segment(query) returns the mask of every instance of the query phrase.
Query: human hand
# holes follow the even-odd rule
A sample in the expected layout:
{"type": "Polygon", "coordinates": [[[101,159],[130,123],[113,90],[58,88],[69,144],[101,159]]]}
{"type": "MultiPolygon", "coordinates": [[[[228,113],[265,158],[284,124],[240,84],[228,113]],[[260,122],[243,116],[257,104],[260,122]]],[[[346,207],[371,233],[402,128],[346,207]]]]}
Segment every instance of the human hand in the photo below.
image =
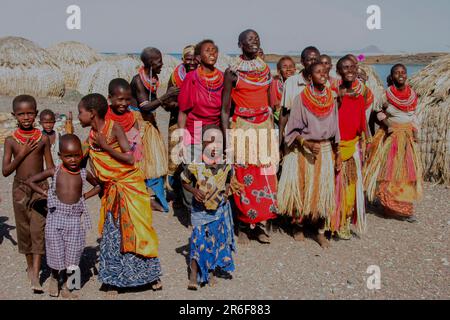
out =
{"type": "Polygon", "coordinates": [[[335,166],[335,168],[336,172],[340,172],[342,168],[342,159],[340,153],[338,153],[336,157],[335,166]]]}
{"type": "Polygon", "coordinates": [[[96,144],[103,149],[105,149],[108,145],[106,139],[106,138],[103,134],[96,132],[98,133],[94,133],[93,139],[95,144],[96,144]]]}
{"type": "Polygon", "coordinates": [[[194,197],[197,201],[202,203],[204,202],[206,198],[206,194],[201,190],[197,188],[195,188],[193,192],[194,197]]]}
{"type": "Polygon", "coordinates": [[[310,141],[305,141],[303,145],[308,149],[310,150],[312,154],[316,157],[320,152],[321,151],[321,147],[319,143],[315,143],[310,141]]]}
{"type": "Polygon", "coordinates": [[[39,142],[35,140],[29,139],[27,139],[26,143],[22,145],[20,145],[19,154],[23,155],[21,156],[25,156],[27,155],[33,151],[38,147],[39,142]]]}

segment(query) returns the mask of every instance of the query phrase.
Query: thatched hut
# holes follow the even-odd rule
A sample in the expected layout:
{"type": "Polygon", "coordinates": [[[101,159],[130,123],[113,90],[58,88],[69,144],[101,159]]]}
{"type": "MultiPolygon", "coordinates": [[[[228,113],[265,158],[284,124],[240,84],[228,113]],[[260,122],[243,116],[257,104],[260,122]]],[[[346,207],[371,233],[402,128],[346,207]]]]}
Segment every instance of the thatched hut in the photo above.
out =
{"type": "Polygon", "coordinates": [[[384,93],[384,87],[383,83],[378,74],[373,66],[364,64],[365,63],[360,63],[359,66],[364,70],[368,77],[367,85],[372,91],[374,95],[374,106],[381,106],[382,102],[382,98],[384,93]]]}
{"type": "Polygon", "coordinates": [[[79,80],[82,72],[90,65],[101,60],[101,56],[93,49],[86,45],[79,42],[71,41],[59,43],[47,49],[59,66],[64,75],[64,79],[66,88],[75,89],[78,85],[79,80]]]}
{"type": "Polygon", "coordinates": [[[104,61],[100,61],[91,65],[83,71],[79,82],[77,87],[77,91],[84,95],[92,93],[100,93],[106,97],[108,94],[108,86],[110,81],[115,78],[121,77],[118,66],[114,62],[104,61]]]}
{"type": "Polygon", "coordinates": [[[419,96],[418,115],[421,124],[420,139],[420,147],[424,169],[425,179],[434,182],[444,183],[450,186],[450,79],[450,55],[446,55],[427,66],[410,79],[410,83],[419,96]]]}
{"type": "Polygon", "coordinates": [[[65,92],[64,78],[62,73],[56,62],[48,52],[29,40],[18,37],[5,37],[0,39],[0,95],[14,96],[20,94],[29,94],[35,96],[63,96],[65,92]]]}

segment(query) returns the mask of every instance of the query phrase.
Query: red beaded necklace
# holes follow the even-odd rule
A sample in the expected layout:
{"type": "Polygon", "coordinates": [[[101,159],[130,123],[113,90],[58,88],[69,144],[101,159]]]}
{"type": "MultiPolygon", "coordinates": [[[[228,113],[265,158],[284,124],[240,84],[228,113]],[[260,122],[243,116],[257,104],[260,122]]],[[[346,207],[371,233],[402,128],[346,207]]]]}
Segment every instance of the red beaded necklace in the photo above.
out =
{"type": "Polygon", "coordinates": [[[253,60],[244,60],[242,56],[241,56],[237,66],[237,71],[239,79],[251,84],[259,86],[263,86],[267,85],[271,83],[272,79],[270,71],[270,67],[259,57],[253,60]]]}
{"type": "Polygon", "coordinates": [[[418,100],[417,95],[411,88],[408,84],[404,90],[400,91],[394,86],[390,86],[386,91],[386,95],[388,102],[396,108],[404,112],[415,111],[416,109],[418,100]]]}
{"type": "Polygon", "coordinates": [[[148,74],[146,74],[144,66],[141,66],[139,70],[139,75],[142,82],[146,88],[148,90],[152,93],[156,93],[160,85],[160,83],[157,77],[153,76],[152,76],[151,80],[148,74]]]}
{"type": "Polygon", "coordinates": [[[39,142],[43,136],[42,132],[38,129],[34,128],[31,130],[24,130],[19,128],[12,133],[12,137],[20,144],[25,144],[28,140],[35,141],[39,142]]]}
{"type": "Polygon", "coordinates": [[[179,88],[181,88],[183,82],[186,76],[186,69],[183,63],[176,67],[171,76],[171,80],[173,85],[179,88]]]}
{"type": "Polygon", "coordinates": [[[321,93],[317,92],[310,86],[306,86],[301,95],[302,102],[305,107],[312,113],[316,116],[320,118],[326,117],[332,112],[334,105],[334,100],[331,89],[327,85],[321,93]]]}
{"type": "Polygon", "coordinates": [[[216,68],[215,68],[213,72],[209,73],[206,73],[203,67],[201,65],[197,70],[198,79],[200,84],[207,89],[210,93],[212,92],[216,92],[222,89],[224,82],[224,77],[222,72],[216,68]]]}
{"type": "Polygon", "coordinates": [[[63,165],[61,165],[61,169],[66,172],[72,175],[79,175],[81,173],[81,169],[80,169],[76,171],[71,171],[68,169],[63,165]]]}

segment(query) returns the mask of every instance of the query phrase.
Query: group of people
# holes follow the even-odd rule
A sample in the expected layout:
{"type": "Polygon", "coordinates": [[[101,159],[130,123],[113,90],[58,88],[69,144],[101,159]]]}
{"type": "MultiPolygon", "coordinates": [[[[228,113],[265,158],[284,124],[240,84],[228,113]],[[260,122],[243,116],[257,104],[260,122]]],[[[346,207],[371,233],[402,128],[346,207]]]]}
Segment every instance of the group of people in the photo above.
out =
{"type": "Polygon", "coordinates": [[[13,187],[13,202],[18,238],[19,252],[26,255],[28,276],[34,292],[43,292],[39,277],[42,255],[52,271],[49,288],[50,296],[76,297],[67,284],[67,269],[79,265],[87,231],[92,227],[85,200],[97,195],[101,198],[99,225],[100,236],[99,279],[109,291],[149,284],[153,290],[162,290],[157,234],[152,226],[152,209],[164,212],[170,210],[165,191],[172,190],[189,210],[191,221],[189,290],[197,290],[200,284],[215,282],[215,275],[234,271],[234,226],[236,222],[239,243],[245,245],[252,239],[270,244],[269,224],[282,215],[289,218],[294,240],[303,241],[303,227],[314,227],[317,242],[323,247],[328,247],[330,235],[346,240],[352,237],[351,224],[356,225],[356,232],[363,233],[366,227],[366,200],[378,202],[386,214],[414,222],[413,203],[420,198],[422,191],[422,173],[417,146],[418,126],[415,114],[417,96],[408,84],[406,67],[400,64],[392,68],[388,86],[381,105],[375,105],[373,94],[366,84],[367,76],[355,57],[349,54],[338,61],[336,67],[338,78],[331,77],[332,60],[314,47],[307,47],[301,54],[302,71],[297,74],[294,59],[285,55],[277,64],[278,75],[274,77],[262,57],[259,34],[251,29],[239,34],[238,43],[243,53],[224,73],[215,67],[218,57],[218,46],[211,40],[204,40],[183,50],[183,61],[172,73],[166,93],[158,98],[159,74],[163,65],[161,52],[155,48],[145,48],[141,55],[143,65],[130,83],[123,79],[113,79],[109,85],[107,98],[94,92],[82,98],[78,106],[80,125],[91,128],[88,139],[83,143],[73,132],[60,136],[53,130],[55,115],[49,109],[40,113],[41,131],[33,126],[38,113],[35,98],[22,94],[13,100],[13,112],[19,127],[6,141],[2,172],[5,177],[16,172],[13,187]],[[154,112],[160,107],[169,112],[169,151],[165,146],[154,112]],[[242,136],[244,137],[244,153],[235,152],[242,136]],[[255,140],[245,142],[248,132],[256,132],[255,140]],[[87,183],[93,187],[85,189],[87,183]]]}

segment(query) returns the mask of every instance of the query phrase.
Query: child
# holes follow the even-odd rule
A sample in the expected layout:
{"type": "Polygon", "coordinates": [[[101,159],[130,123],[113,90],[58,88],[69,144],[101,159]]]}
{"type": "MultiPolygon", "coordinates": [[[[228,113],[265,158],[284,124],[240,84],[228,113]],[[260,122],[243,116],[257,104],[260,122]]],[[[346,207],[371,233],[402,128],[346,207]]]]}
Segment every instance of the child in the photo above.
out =
{"type": "MultiPolygon", "coordinates": [[[[49,138],[33,127],[37,113],[37,107],[36,100],[30,95],[19,95],[13,101],[13,114],[18,123],[18,129],[5,139],[2,173],[6,177],[15,172],[12,194],[17,233],[19,252],[26,255],[28,277],[31,282],[31,288],[36,293],[42,293],[43,290],[39,282],[39,274],[42,256],[45,252],[44,239],[45,217],[45,201],[40,194],[36,193],[26,185],[25,180],[34,175],[44,170],[44,159],[46,168],[54,168],[51,154],[49,138]]],[[[44,180],[40,185],[44,190],[48,187],[44,180]]]]}
{"type": "Polygon", "coordinates": [[[114,294],[118,287],[123,288],[141,286],[152,283],[152,290],[161,290],[162,286],[160,281],[161,271],[158,255],[158,241],[156,233],[152,226],[152,211],[142,172],[134,163],[134,157],[126,136],[121,126],[113,121],[105,119],[108,109],[108,102],[101,94],[91,94],[82,98],[78,106],[80,124],[84,127],[91,127],[88,141],[89,147],[87,151],[96,176],[102,185],[104,191],[102,198],[99,223],[99,231],[102,235],[100,246],[99,280],[114,294]]]}
{"type": "MultiPolygon", "coordinates": [[[[60,134],[55,131],[54,128],[56,121],[56,117],[53,111],[49,109],[44,109],[46,110],[41,111],[39,115],[40,119],[39,123],[42,127],[42,133],[48,137],[50,141],[51,147],[51,152],[53,160],[55,165],[59,165],[61,162],[58,155],[59,142],[60,134]]],[[[72,112],[69,112],[69,116],[66,121],[65,126],[65,133],[73,133],[72,112]]]]}
{"type": "Polygon", "coordinates": [[[62,164],[30,177],[27,182],[33,191],[48,197],[48,207],[47,222],[45,228],[45,237],[47,264],[52,270],[49,289],[49,296],[58,297],[60,289],[58,283],[59,278],[64,283],[61,293],[63,298],[78,298],[68,288],[66,283],[67,279],[66,269],[70,267],[79,265],[80,259],[85,243],[86,230],[91,228],[89,216],[86,205],[85,200],[99,193],[101,187],[91,173],[80,167],[82,159],[82,150],[81,143],[78,137],[72,134],[66,134],[59,139],[59,154],[62,164]],[[50,177],[54,177],[48,191],[42,189],[37,183],[45,180],[50,177]],[[83,185],[87,180],[95,187],[83,195],[83,185]],[[84,220],[83,226],[82,216],[84,220]]]}
{"type": "Polygon", "coordinates": [[[289,157],[285,159],[279,185],[278,199],[280,212],[292,217],[292,222],[295,226],[293,236],[296,241],[304,240],[301,224],[306,220],[312,221],[318,228],[317,242],[324,248],[330,246],[324,234],[326,230],[327,223],[335,209],[335,170],[340,172],[341,160],[338,145],[340,141],[338,111],[332,90],[327,85],[326,68],[320,63],[315,63],[306,68],[305,73],[310,84],[306,86],[302,93],[295,98],[286,128],[286,144],[292,151],[289,157]]]}
{"type": "Polygon", "coordinates": [[[327,75],[328,82],[327,85],[331,87],[331,89],[336,91],[339,85],[339,79],[336,78],[331,76],[330,73],[333,66],[331,57],[329,55],[323,54],[319,56],[319,62],[325,67],[327,75]]]}
{"type": "Polygon", "coordinates": [[[407,83],[407,68],[400,63],[392,67],[390,75],[391,84],[386,91],[382,110],[378,110],[377,118],[383,125],[375,134],[366,165],[364,181],[369,201],[373,201],[377,197],[380,201],[386,215],[401,218],[409,222],[416,222],[413,209],[413,203],[421,198],[423,190],[422,181],[422,167],[417,143],[418,129],[416,110],[418,98],[416,94],[407,83]]]}
{"type": "Polygon", "coordinates": [[[129,108],[132,98],[130,84],[124,79],[118,78],[111,81],[108,88],[109,94],[108,98],[109,102],[109,107],[105,119],[108,120],[112,120],[121,126],[126,135],[133,153],[136,162],[140,162],[143,157],[143,146],[139,130],[139,126],[134,113],[129,108]]]}
{"type": "Polygon", "coordinates": [[[215,140],[222,134],[219,125],[208,125],[204,127],[203,152],[203,163],[192,163],[186,166],[181,175],[183,187],[193,195],[191,210],[191,221],[193,229],[190,241],[190,280],[188,290],[197,290],[199,283],[215,284],[214,273],[216,269],[228,272],[234,271],[234,264],[231,251],[235,251],[235,246],[233,232],[233,225],[231,208],[227,198],[231,176],[231,166],[227,164],[220,164],[220,152],[216,152],[215,145],[221,148],[215,140]],[[208,152],[208,148],[213,149],[208,152]],[[212,138],[205,137],[207,135],[212,138]]]}
{"type": "Polygon", "coordinates": [[[40,120],[39,122],[42,127],[42,133],[48,137],[50,142],[51,148],[51,152],[53,160],[55,165],[60,165],[60,160],[58,156],[58,152],[59,140],[59,134],[55,132],[54,127],[56,122],[56,118],[54,112],[48,109],[44,109],[39,115],[40,120]]]}
{"type": "Polygon", "coordinates": [[[280,113],[282,96],[284,87],[285,81],[296,73],[296,68],[294,60],[288,56],[284,56],[277,62],[277,76],[275,76],[270,86],[270,103],[273,109],[274,113],[274,119],[276,124],[278,124],[280,113]]]}

